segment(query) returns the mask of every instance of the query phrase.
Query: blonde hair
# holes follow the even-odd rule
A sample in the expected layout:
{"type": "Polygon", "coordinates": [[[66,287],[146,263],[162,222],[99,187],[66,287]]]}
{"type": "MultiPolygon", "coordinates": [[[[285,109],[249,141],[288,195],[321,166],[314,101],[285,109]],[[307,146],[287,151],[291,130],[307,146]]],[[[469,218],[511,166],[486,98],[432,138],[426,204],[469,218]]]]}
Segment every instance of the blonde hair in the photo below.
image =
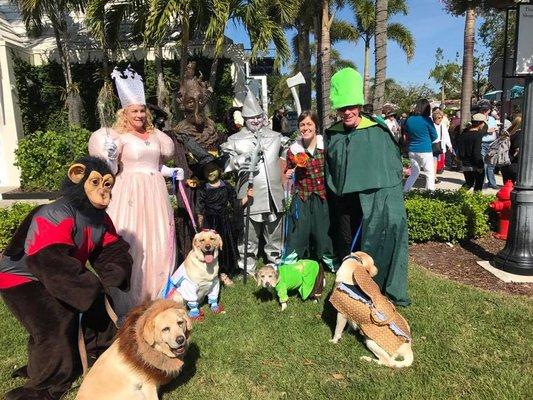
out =
{"type": "MultiPolygon", "coordinates": [[[[128,123],[125,114],[125,108],[120,108],[116,113],[116,119],[112,129],[116,130],[120,134],[128,132],[128,123]]],[[[145,105],[146,119],[143,127],[148,134],[152,134],[154,130],[153,122],[153,118],[151,113],[145,105]]]]}
{"type": "Polygon", "coordinates": [[[508,130],[508,132],[510,136],[514,134],[519,130],[521,129],[522,123],[522,117],[519,113],[513,120],[511,125],[508,130]]]}
{"type": "Polygon", "coordinates": [[[432,117],[435,122],[435,119],[440,118],[438,117],[443,118],[444,116],[444,112],[442,110],[438,109],[437,109],[433,111],[432,116],[432,117]]]}

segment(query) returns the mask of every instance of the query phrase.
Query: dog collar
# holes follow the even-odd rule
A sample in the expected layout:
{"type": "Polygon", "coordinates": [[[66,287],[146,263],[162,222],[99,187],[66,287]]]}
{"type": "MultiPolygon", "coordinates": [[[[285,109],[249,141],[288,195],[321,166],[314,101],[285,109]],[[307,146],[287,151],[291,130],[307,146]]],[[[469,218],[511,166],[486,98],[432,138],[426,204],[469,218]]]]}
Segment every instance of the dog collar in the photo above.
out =
{"type": "Polygon", "coordinates": [[[358,263],[363,264],[362,259],[355,255],[354,255],[351,254],[347,256],[343,258],[343,263],[345,260],[352,259],[353,259],[357,261],[358,263]]]}

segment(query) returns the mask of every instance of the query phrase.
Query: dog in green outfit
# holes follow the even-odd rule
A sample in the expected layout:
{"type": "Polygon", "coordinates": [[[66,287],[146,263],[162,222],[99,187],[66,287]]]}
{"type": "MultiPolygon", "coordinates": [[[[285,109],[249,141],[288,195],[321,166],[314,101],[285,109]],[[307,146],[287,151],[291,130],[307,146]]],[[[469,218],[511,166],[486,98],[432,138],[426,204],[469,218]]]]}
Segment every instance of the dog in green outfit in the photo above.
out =
{"type": "Polygon", "coordinates": [[[323,268],[319,263],[313,260],[300,260],[294,263],[280,265],[277,270],[273,264],[268,264],[256,271],[255,278],[258,286],[269,289],[274,289],[278,296],[281,306],[282,311],[286,309],[288,298],[288,291],[297,290],[303,300],[310,298],[316,301],[322,293],[325,283],[323,268]]]}

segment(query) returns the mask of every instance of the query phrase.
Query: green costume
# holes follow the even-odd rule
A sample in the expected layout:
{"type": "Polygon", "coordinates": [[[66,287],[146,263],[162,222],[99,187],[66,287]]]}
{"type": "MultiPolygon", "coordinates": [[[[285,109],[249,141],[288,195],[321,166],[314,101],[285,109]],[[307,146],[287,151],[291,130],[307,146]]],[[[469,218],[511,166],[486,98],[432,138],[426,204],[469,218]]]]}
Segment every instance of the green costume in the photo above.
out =
{"type": "Polygon", "coordinates": [[[278,269],[279,276],[279,280],[275,288],[278,295],[279,301],[283,303],[288,301],[288,292],[292,290],[297,290],[304,301],[312,295],[317,297],[321,294],[323,286],[323,272],[319,263],[313,260],[301,260],[295,263],[280,265],[278,269]]]}
{"type": "MultiPolygon", "coordinates": [[[[387,126],[369,116],[361,114],[361,119],[356,128],[346,129],[341,121],[326,130],[324,137],[326,144],[326,179],[328,187],[341,201],[354,195],[358,195],[362,211],[362,232],[360,249],[372,256],[379,271],[375,279],[381,290],[385,294],[395,303],[401,305],[408,305],[410,301],[407,294],[407,283],[408,241],[407,220],[402,189],[402,167],[400,150],[387,126]]],[[[332,86],[336,87],[335,93],[340,94],[347,83],[337,79],[341,69],[332,79],[332,86]]],[[[331,102],[340,108],[351,104],[348,98],[341,96],[331,102]]],[[[341,257],[347,254],[337,254],[341,257]]]]}

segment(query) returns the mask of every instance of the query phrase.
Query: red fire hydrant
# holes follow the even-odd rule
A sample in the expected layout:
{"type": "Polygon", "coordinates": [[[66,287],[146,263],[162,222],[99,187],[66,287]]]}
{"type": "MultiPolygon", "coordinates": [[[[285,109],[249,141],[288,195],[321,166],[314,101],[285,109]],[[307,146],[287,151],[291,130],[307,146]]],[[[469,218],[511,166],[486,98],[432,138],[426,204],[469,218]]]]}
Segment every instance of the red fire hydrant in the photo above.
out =
{"type": "Polygon", "coordinates": [[[498,191],[497,196],[498,200],[493,201],[490,206],[498,215],[499,232],[493,234],[493,236],[499,239],[503,240],[507,239],[508,230],[509,226],[509,222],[511,215],[511,199],[510,195],[513,188],[513,184],[511,180],[507,180],[502,188],[498,191]]]}

